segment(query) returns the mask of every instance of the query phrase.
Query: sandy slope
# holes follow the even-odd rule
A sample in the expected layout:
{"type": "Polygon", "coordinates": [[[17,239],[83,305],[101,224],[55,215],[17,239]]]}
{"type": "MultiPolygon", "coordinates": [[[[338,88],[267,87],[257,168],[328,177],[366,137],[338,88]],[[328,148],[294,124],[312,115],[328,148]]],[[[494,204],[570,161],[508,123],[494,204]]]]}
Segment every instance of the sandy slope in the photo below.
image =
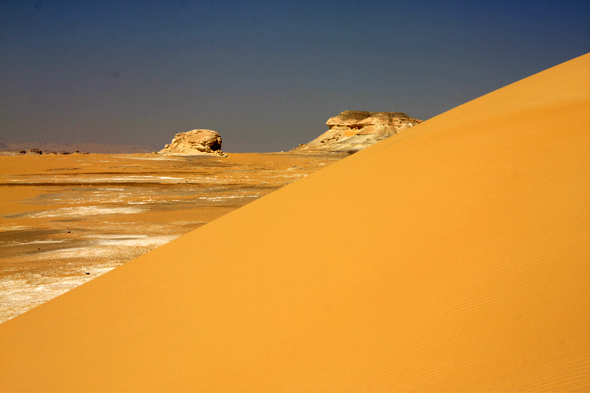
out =
{"type": "Polygon", "coordinates": [[[461,106],[416,127],[413,131],[391,138],[252,203],[0,326],[0,384],[3,390],[362,391],[590,391],[590,93],[590,55],[585,55],[461,106]],[[216,242],[223,253],[205,246],[216,242]]]}
{"type": "Polygon", "coordinates": [[[12,318],[141,255],[252,201],[346,156],[333,154],[306,156],[295,154],[232,153],[230,157],[174,157],[151,154],[108,155],[96,154],[0,156],[0,324],[12,318]]]}

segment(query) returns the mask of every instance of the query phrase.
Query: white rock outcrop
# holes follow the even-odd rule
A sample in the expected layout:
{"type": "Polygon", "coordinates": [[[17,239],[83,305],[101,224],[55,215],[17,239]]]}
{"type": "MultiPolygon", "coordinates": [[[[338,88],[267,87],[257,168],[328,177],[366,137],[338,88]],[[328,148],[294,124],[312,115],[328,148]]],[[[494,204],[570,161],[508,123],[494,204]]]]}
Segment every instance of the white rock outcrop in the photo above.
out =
{"type": "Polygon", "coordinates": [[[221,151],[222,141],[221,135],[216,131],[204,129],[196,129],[191,131],[176,134],[170,144],[165,145],[165,148],[158,152],[159,154],[180,155],[215,155],[225,157],[228,155],[221,151]]]}
{"type": "Polygon", "coordinates": [[[303,144],[293,150],[297,152],[355,152],[363,149],[389,137],[421,123],[422,121],[410,117],[404,113],[396,112],[345,111],[336,116],[328,119],[327,123],[329,130],[307,144],[303,144]]]}

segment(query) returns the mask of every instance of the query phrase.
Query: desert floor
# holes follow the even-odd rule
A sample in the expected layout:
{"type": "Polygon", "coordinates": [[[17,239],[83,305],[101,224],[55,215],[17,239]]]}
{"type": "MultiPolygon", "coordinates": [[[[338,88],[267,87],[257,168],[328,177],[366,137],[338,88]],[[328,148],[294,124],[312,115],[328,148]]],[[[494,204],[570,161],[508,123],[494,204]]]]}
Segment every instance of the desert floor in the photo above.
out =
{"type": "MultiPolygon", "coordinates": [[[[232,154],[227,158],[202,156],[188,157],[174,157],[151,154],[42,156],[0,156],[0,323],[12,318],[186,233],[342,158],[342,155],[247,154],[232,154]]],[[[214,249],[218,247],[213,241],[196,247],[214,249]]]]}

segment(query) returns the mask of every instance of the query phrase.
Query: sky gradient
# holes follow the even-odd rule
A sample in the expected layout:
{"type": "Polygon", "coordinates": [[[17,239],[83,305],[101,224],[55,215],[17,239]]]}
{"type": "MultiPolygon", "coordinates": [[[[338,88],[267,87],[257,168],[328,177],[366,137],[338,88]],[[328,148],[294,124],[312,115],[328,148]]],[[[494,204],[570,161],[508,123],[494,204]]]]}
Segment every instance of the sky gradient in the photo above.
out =
{"type": "Polygon", "coordinates": [[[0,142],[39,142],[150,145],[161,149],[176,133],[202,127],[218,131],[222,135],[224,152],[262,152],[288,150],[327,131],[326,120],[344,110],[399,111],[424,121],[470,100],[590,51],[590,1],[577,1],[277,1],[112,1],[0,1],[0,142]]]}

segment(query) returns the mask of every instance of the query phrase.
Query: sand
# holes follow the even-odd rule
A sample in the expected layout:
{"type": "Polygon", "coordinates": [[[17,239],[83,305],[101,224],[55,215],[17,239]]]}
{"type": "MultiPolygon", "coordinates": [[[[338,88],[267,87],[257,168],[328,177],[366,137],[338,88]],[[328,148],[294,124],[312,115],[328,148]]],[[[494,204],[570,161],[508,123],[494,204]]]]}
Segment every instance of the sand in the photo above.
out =
{"type": "Polygon", "coordinates": [[[246,153],[225,158],[211,157],[189,157],[179,158],[152,154],[78,155],[59,156],[53,155],[9,157],[0,155],[0,324],[18,315],[221,216],[344,157],[346,155],[322,155],[268,154],[246,153]]]}
{"type": "Polygon", "coordinates": [[[585,55],[482,97],[420,124],[411,131],[388,139],[253,202],[22,315],[0,325],[0,385],[3,391],[407,391],[589,391],[590,383],[590,55],[585,55]]]}

